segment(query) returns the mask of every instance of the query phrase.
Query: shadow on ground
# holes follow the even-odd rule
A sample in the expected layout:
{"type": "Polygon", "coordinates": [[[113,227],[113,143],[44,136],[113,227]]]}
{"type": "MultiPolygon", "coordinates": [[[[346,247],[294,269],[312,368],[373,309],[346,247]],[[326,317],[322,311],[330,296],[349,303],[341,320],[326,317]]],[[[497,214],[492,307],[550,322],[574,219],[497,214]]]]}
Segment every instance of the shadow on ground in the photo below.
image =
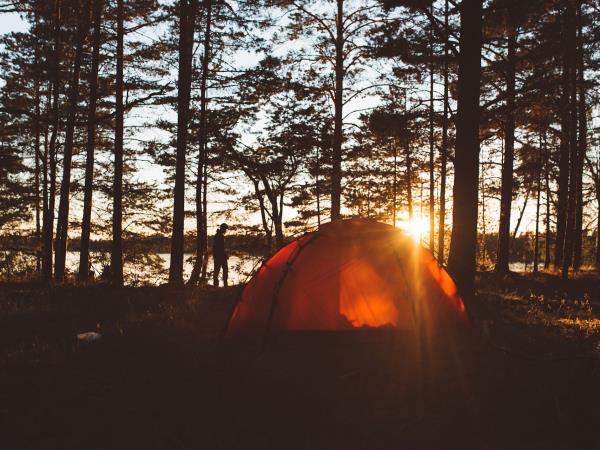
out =
{"type": "Polygon", "coordinates": [[[1,449],[26,449],[395,449],[453,448],[472,449],[600,449],[598,429],[600,396],[600,362],[592,357],[535,359],[499,351],[482,342],[476,330],[436,345],[417,346],[412,338],[388,332],[368,332],[353,334],[298,334],[272,338],[265,344],[222,342],[219,337],[238,290],[176,290],[161,288],[111,290],[105,287],[44,289],[34,285],[4,286],[0,299],[0,409],[1,449]],[[99,330],[104,338],[91,345],[76,344],[77,332],[99,330]]]}

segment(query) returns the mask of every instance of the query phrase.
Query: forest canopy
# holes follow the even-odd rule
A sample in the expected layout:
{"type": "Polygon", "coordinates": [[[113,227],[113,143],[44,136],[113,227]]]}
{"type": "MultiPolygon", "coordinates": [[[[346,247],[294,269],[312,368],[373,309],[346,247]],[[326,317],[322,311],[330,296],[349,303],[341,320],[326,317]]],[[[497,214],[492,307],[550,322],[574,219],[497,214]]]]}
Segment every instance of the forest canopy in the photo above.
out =
{"type": "Polygon", "coordinates": [[[228,222],[238,249],[257,255],[268,255],[293,236],[344,216],[370,218],[404,228],[446,265],[464,293],[472,290],[475,271],[493,269],[504,274],[518,261],[535,270],[559,270],[566,279],[572,270],[600,264],[600,148],[598,144],[598,54],[600,11],[595,0],[451,0],[320,0],[0,0],[0,17],[4,24],[21,23],[0,36],[0,234],[4,276],[27,275],[60,282],[74,275],[83,282],[100,273],[114,284],[130,283],[131,267],[162,269],[159,253],[169,253],[168,281],[173,285],[205,281],[210,238],[219,223],[228,222]]]}

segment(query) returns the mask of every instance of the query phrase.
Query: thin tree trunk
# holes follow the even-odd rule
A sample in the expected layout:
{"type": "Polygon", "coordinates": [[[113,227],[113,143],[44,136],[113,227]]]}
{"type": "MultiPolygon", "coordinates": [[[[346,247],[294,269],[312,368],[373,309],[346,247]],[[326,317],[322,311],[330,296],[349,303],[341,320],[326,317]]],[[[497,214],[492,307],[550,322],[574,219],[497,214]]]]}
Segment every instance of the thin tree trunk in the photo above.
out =
{"type": "Polygon", "coordinates": [[[397,146],[395,142],[393,142],[394,149],[393,172],[393,225],[395,228],[397,221],[397,165],[397,146]]]}
{"type": "Polygon", "coordinates": [[[210,47],[212,11],[212,0],[206,0],[206,25],[204,37],[204,52],[202,60],[202,69],[200,87],[200,109],[199,140],[199,152],[196,185],[196,257],[194,266],[188,284],[196,285],[200,277],[202,264],[204,257],[204,251],[206,247],[206,243],[204,240],[205,234],[203,230],[203,203],[202,188],[204,180],[203,174],[206,161],[206,148],[207,144],[206,127],[206,106],[207,102],[206,95],[206,86],[208,75],[208,71],[210,56],[210,47]]]}
{"type": "Polygon", "coordinates": [[[537,178],[536,208],[535,223],[534,255],[533,262],[533,272],[536,273],[538,272],[539,260],[539,226],[540,208],[541,186],[541,173],[542,169],[541,164],[541,158],[540,158],[542,150],[542,138],[540,132],[539,141],[539,152],[537,158],[537,162],[536,166],[538,171],[537,178]]]}
{"type": "Polygon", "coordinates": [[[89,274],[89,251],[91,227],[91,217],[93,186],[94,158],[96,125],[96,114],[98,83],[99,55],[101,27],[103,0],[93,0],[93,13],[94,27],[92,57],[92,65],[89,77],[90,90],[89,95],[87,129],[86,156],[84,199],[82,227],[79,269],[79,281],[87,281],[89,274]]]}
{"type": "Polygon", "coordinates": [[[83,0],[83,5],[81,9],[76,40],[76,45],[72,76],[69,97],[69,114],[67,119],[63,161],[63,174],[61,182],[61,186],[57,227],[57,246],[55,258],[55,278],[59,281],[63,280],[65,273],[66,253],[67,249],[68,231],[72,156],[74,145],[74,137],[79,97],[79,85],[84,43],[89,30],[89,0],[83,0]]]}
{"type": "Polygon", "coordinates": [[[520,211],[518,217],[517,222],[511,236],[511,239],[514,243],[514,239],[515,240],[526,209],[530,195],[530,191],[528,190],[526,191],[525,200],[523,206],[520,211]]]}
{"type": "Polygon", "coordinates": [[[335,83],[334,106],[334,131],[333,140],[331,202],[331,220],[341,219],[341,206],[342,152],[343,130],[343,96],[344,70],[343,11],[344,0],[337,0],[336,30],[335,51],[335,83]]]}
{"type": "Polygon", "coordinates": [[[495,271],[501,273],[507,273],[509,269],[510,249],[510,227],[513,191],[514,161],[515,104],[516,48],[516,29],[512,22],[513,8],[509,8],[508,46],[506,72],[506,107],[504,129],[504,136],[505,142],[502,169],[501,198],[500,207],[500,217],[498,239],[497,259],[495,271]]]}
{"type": "Polygon", "coordinates": [[[201,281],[203,284],[206,283],[206,275],[208,268],[208,150],[206,147],[203,152],[206,156],[206,161],[204,165],[204,186],[202,189],[202,228],[204,235],[203,237],[204,241],[204,260],[202,264],[202,272],[201,281]]]}
{"type": "Polygon", "coordinates": [[[460,4],[461,18],[460,47],[458,77],[458,105],[456,125],[456,143],[455,170],[453,194],[454,203],[453,212],[453,221],[448,269],[454,277],[463,296],[470,298],[474,291],[476,260],[478,204],[479,158],[480,144],[479,140],[481,61],[482,33],[482,0],[465,0],[460,4]]]}
{"type": "Polygon", "coordinates": [[[266,238],[267,239],[266,254],[269,255],[272,249],[272,232],[270,227],[269,227],[266,208],[264,200],[264,193],[260,189],[260,183],[258,179],[250,177],[254,187],[256,196],[258,201],[261,215],[261,221],[266,238]]]}
{"type": "Polygon", "coordinates": [[[203,228],[204,254],[201,278],[202,284],[206,283],[208,262],[209,255],[208,254],[208,210],[207,206],[208,192],[208,154],[206,146],[204,152],[206,159],[203,170],[203,208],[202,212],[203,218],[203,228]]]}
{"type": "Polygon", "coordinates": [[[550,156],[547,141],[546,129],[543,135],[544,154],[545,186],[546,215],[545,222],[546,227],[545,234],[545,249],[544,270],[549,270],[551,255],[550,249],[551,245],[551,224],[550,205],[551,201],[550,178],[550,156]]]}
{"type": "Polygon", "coordinates": [[[572,50],[576,47],[576,33],[575,12],[571,3],[569,3],[568,28],[567,46],[570,52],[569,65],[569,135],[569,177],[567,215],[565,231],[564,246],[564,252],[562,264],[562,278],[567,279],[573,260],[575,221],[577,202],[578,159],[577,134],[577,96],[576,73],[576,60],[572,50]]]}
{"type": "Polygon", "coordinates": [[[319,148],[317,145],[316,154],[316,162],[315,185],[316,195],[317,217],[317,224],[320,229],[321,223],[321,218],[320,195],[319,173],[320,165],[320,155],[319,148]]]}
{"type": "Polygon", "coordinates": [[[275,244],[277,248],[282,247],[284,238],[283,231],[282,217],[283,215],[283,200],[284,192],[282,188],[278,197],[278,195],[271,185],[266,177],[260,175],[265,191],[266,195],[271,205],[271,217],[275,233],[275,244]]]}
{"type": "Polygon", "coordinates": [[[409,216],[409,220],[412,221],[414,213],[413,212],[412,180],[413,178],[412,169],[412,160],[409,140],[407,137],[405,140],[406,164],[406,172],[407,194],[407,203],[409,216]]]}
{"type": "MultiPolygon", "coordinates": [[[[433,25],[430,24],[429,31],[430,57],[430,61],[429,106],[429,191],[429,248],[433,255],[435,252],[435,188],[434,165],[434,78],[434,59],[433,36],[433,25]]],[[[431,6],[431,12],[433,16],[433,3],[431,6]]]]}
{"type": "Polygon", "coordinates": [[[583,176],[584,162],[587,151],[587,113],[586,100],[584,54],[584,46],[582,32],[582,24],[581,1],[578,6],[577,19],[578,62],[577,75],[578,97],[578,124],[579,126],[577,147],[578,151],[577,166],[577,189],[574,243],[574,259],[573,266],[576,271],[580,269],[582,262],[583,219],[583,176]]]}
{"type": "MultiPolygon", "coordinates": [[[[48,176],[49,168],[49,125],[46,121],[44,131],[44,139],[43,154],[41,160],[41,167],[43,180],[42,183],[42,233],[40,237],[41,251],[40,251],[42,266],[42,276],[43,272],[44,250],[45,248],[44,239],[44,231],[46,218],[48,214],[48,208],[49,174],[48,176]]],[[[50,117],[51,111],[51,83],[48,83],[45,106],[45,117],[50,117]]]]}
{"type": "Polygon", "coordinates": [[[438,238],[438,260],[440,264],[444,264],[445,254],[445,227],[446,205],[446,190],[447,168],[448,142],[448,112],[449,90],[449,45],[448,41],[449,17],[449,11],[448,0],[445,0],[444,19],[444,28],[446,36],[444,40],[444,64],[443,71],[444,81],[443,104],[442,138],[441,153],[440,191],[439,200],[439,215],[438,238]]]}
{"type": "MultiPolygon", "coordinates": [[[[597,193],[597,212],[598,210],[597,217],[596,244],[596,248],[595,263],[596,267],[600,267],[600,193],[597,193]]],[[[598,191],[600,192],[600,188],[598,191]]]]}
{"type": "Polygon", "coordinates": [[[188,126],[190,113],[189,109],[190,103],[193,41],[195,24],[196,0],[180,0],[179,5],[180,20],[179,25],[179,45],[178,90],[177,108],[178,112],[177,135],[175,181],[173,211],[173,223],[170,258],[169,284],[178,286],[183,284],[184,240],[185,192],[185,175],[186,155],[188,136],[188,126]]]}
{"type": "MultiPolygon", "coordinates": [[[[554,262],[555,271],[561,267],[563,262],[565,238],[567,221],[567,210],[569,183],[569,149],[570,129],[569,98],[571,57],[573,49],[570,45],[565,45],[562,57],[562,65],[560,111],[560,149],[558,190],[557,209],[557,223],[554,262]]],[[[569,36],[570,7],[567,1],[567,6],[562,15],[562,27],[563,33],[569,36]]]]}
{"type": "Polygon", "coordinates": [[[486,208],[485,175],[485,167],[481,165],[480,187],[481,193],[482,219],[482,236],[483,234],[481,249],[482,247],[481,256],[481,262],[485,264],[487,255],[487,241],[486,208]]]}
{"type": "Polygon", "coordinates": [[[122,235],[122,212],[123,190],[123,149],[124,127],[124,109],[123,102],[124,80],[124,14],[123,0],[117,0],[117,38],[116,61],[115,98],[115,135],[114,158],[113,203],[112,232],[111,271],[112,284],[116,286],[123,286],[123,258],[122,235]]]}
{"type": "MultiPolygon", "coordinates": [[[[34,144],[34,159],[35,163],[34,172],[34,188],[36,238],[36,270],[39,275],[41,269],[41,253],[39,249],[41,242],[41,211],[40,204],[41,200],[40,195],[40,155],[41,133],[40,125],[41,115],[40,72],[40,63],[39,46],[37,42],[34,55],[35,63],[34,98],[35,105],[34,144]]],[[[35,28],[36,29],[36,39],[39,25],[36,14],[35,28]]]]}
{"type": "Polygon", "coordinates": [[[61,0],[56,0],[54,8],[54,44],[51,92],[52,90],[52,116],[53,120],[52,129],[49,145],[47,162],[49,167],[49,182],[48,203],[44,213],[43,234],[43,258],[42,265],[43,277],[46,282],[50,282],[52,278],[53,236],[55,203],[56,191],[56,155],[57,139],[60,125],[59,102],[60,77],[61,39],[61,0]]]}

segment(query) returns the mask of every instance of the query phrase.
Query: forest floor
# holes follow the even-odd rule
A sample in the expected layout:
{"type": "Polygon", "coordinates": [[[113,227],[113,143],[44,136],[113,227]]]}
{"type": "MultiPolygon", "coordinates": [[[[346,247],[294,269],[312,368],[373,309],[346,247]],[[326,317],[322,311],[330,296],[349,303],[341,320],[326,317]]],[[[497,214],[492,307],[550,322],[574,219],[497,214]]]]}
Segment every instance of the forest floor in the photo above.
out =
{"type": "Polygon", "coordinates": [[[5,449],[334,449],[441,449],[600,449],[600,277],[590,271],[565,284],[553,274],[499,276],[492,274],[479,274],[477,304],[470,307],[477,326],[442,353],[423,349],[418,353],[407,350],[406,340],[387,334],[305,336],[271,341],[260,351],[250,346],[241,349],[219,338],[240,289],[176,289],[161,287],[115,289],[104,286],[46,288],[33,282],[0,285],[0,448],[5,449]],[[77,343],[76,334],[92,330],[102,334],[102,340],[87,344],[77,343]]]}

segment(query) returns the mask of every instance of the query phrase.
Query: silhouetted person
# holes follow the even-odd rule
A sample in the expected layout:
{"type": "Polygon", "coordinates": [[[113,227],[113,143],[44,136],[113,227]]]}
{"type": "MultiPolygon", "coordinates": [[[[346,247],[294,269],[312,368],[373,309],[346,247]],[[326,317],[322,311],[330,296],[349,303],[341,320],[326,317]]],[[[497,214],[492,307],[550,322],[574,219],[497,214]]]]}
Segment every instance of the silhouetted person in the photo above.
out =
{"type": "Polygon", "coordinates": [[[218,278],[221,268],[223,272],[223,280],[224,286],[228,286],[228,271],[227,262],[228,256],[225,250],[225,235],[228,228],[228,224],[223,223],[218,228],[213,240],[213,250],[214,272],[213,279],[214,277],[214,286],[218,288],[218,278]]]}

